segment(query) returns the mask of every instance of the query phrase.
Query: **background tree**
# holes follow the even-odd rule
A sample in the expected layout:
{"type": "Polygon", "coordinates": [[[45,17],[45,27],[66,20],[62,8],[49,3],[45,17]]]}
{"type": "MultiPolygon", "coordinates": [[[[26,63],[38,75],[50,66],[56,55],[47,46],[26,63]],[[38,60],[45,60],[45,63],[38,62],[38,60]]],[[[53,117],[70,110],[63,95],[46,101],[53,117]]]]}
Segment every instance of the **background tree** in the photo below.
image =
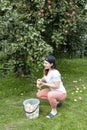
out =
{"type": "Polygon", "coordinates": [[[84,19],[86,16],[86,11],[84,11],[85,6],[86,4],[86,0],[61,0],[63,1],[57,0],[24,0],[20,1],[16,0],[0,0],[0,44],[1,55],[2,53],[4,54],[0,56],[2,60],[2,56],[8,64],[4,64],[8,66],[13,66],[14,70],[15,71],[17,75],[24,75],[30,73],[33,68],[37,68],[37,65],[40,65],[43,60],[44,57],[49,54],[53,52],[54,52],[58,53],[59,49],[64,51],[65,48],[69,54],[69,56],[72,56],[72,53],[78,51],[76,50],[81,50],[81,49],[84,43],[84,47],[85,49],[84,35],[86,31],[84,19]]]}
{"type": "Polygon", "coordinates": [[[40,64],[43,59],[43,57],[51,52],[52,52],[52,48],[44,41],[40,33],[39,29],[36,28],[37,24],[37,22],[41,22],[42,25],[43,23],[43,19],[37,20],[36,19],[36,12],[34,11],[34,7],[32,7],[32,1],[30,7],[30,2],[26,1],[21,1],[19,2],[15,1],[11,1],[3,0],[5,1],[1,1],[0,8],[1,8],[0,11],[1,21],[0,19],[1,24],[0,28],[1,32],[0,36],[1,46],[3,53],[7,56],[6,59],[8,62],[7,66],[12,65],[14,65],[14,71],[15,71],[17,75],[21,75],[29,73],[31,68],[35,68],[37,64],[40,65],[40,64]]]}

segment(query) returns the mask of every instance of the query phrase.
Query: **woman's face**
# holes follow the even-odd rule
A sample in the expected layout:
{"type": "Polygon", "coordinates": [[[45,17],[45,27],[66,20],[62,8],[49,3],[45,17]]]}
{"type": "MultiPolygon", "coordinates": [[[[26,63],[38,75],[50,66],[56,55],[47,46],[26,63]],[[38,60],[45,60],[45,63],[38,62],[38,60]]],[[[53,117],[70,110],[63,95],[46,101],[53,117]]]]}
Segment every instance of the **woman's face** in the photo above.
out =
{"type": "Polygon", "coordinates": [[[43,64],[44,68],[47,69],[51,69],[51,68],[53,65],[53,63],[49,63],[49,62],[45,60],[43,64]]]}

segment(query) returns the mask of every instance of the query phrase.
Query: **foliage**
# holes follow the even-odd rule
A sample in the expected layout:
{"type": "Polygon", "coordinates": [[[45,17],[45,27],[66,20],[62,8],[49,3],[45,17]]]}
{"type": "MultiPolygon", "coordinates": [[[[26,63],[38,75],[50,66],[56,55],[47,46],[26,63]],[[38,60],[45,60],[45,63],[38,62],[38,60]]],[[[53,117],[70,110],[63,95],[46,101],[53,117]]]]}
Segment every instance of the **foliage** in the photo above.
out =
{"type": "Polygon", "coordinates": [[[86,0],[81,0],[79,3],[79,0],[62,0],[60,3],[60,0],[53,0],[55,1],[49,0],[24,0],[20,1],[16,0],[10,1],[12,0],[0,0],[0,39],[1,45],[0,43],[0,48],[7,57],[6,62],[8,61],[14,65],[14,71],[17,72],[17,75],[27,74],[30,73],[31,69],[36,68],[37,70],[37,66],[40,65],[43,60],[45,56],[53,52],[58,51],[60,45],[63,51],[64,46],[69,53],[70,56],[72,52],[76,52],[77,50],[84,50],[85,46],[86,40],[84,42],[84,37],[86,32],[86,28],[83,26],[86,25],[85,19],[87,15],[86,11],[84,10],[86,2],[86,0]],[[83,45],[83,49],[82,48],[83,45]]]}
{"type": "MultiPolygon", "coordinates": [[[[0,31],[1,29],[0,35],[0,39],[3,52],[7,55],[9,61],[10,59],[15,66],[15,71],[18,73],[22,73],[24,74],[29,73],[30,69],[29,71],[25,68],[31,69],[32,66],[32,68],[34,67],[35,69],[35,64],[40,64],[43,59],[43,56],[45,56],[51,52],[52,52],[52,48],[44,41],[39,30],[36,26],[38,25],[36,25],[39,21],[39,24],[43,24],[43,18],[39,20],[36,21],[36,20],[34,12],[28,12],[30,11],[30,7],[27,6],[31,4],[29,3],[24,3],[24,1],[20,1],[17,5],[16,1],[9,1],[5,0],[0,2],[0,20],[0,31]]],[[[26,2],[28,2],[27,0],[26,2]]]]}
{"type": "Polygon", "coordinates": [[[86,24],[87,24],[86,20],[87,16],[87,10],[85,10],[85,2],[84,4],[85,0],[84,2],[83,0],[81,4],[78,0],[77,2],[76,9],[76,13],[78,14],[76,14],[74,30],[71,31],[67,37],[67,43],[69,54],[74,52],[74,54],[77,50],[79,52],[81,57],[85,56],[84,55],[84,51],[86,46],[87,39],[86,37],[87,31],[86,24]]]}

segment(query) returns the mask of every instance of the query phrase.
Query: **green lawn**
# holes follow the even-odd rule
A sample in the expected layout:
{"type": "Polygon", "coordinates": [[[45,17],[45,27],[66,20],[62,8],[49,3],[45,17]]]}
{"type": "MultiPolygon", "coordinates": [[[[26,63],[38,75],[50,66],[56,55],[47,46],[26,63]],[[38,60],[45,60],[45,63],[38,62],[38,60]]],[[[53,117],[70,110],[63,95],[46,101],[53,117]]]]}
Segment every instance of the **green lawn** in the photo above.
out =
{"type": "MultiPolygon", "coordinates": [[[[58,115],[54,117],[51,119],[46,119],[46,117],[45,117],[50,111],[50,107],[47,101],[45,101],[41,100],[40,105],[40,109],[39,118],[31,120],[26,118],[25,113],[23,109],[23,101],[29,98],[33,98],[36,97],[36,93],[37,91],[36,87],[31,84],[31,80],[34,80],[32,79],[20,78],[16,78],[12,75],[14,74],[10,74],[4,77],[5,78],[0,77],[0,130],[86,130],[87,128],[87,59],[75,59],[71,60],[67,59],[62,59],[64,60],[57,60],[57,66],[60,71],[62,75],[62,79],[66,88],[68,95],[67,99],[63,102],[63,104],[61,108],[58,108],[58,115]]],[[[40,73],[36,74],[36,71],[35,73],[37,76],[38,78],[41,74],[41,70],[40,73]]]]}

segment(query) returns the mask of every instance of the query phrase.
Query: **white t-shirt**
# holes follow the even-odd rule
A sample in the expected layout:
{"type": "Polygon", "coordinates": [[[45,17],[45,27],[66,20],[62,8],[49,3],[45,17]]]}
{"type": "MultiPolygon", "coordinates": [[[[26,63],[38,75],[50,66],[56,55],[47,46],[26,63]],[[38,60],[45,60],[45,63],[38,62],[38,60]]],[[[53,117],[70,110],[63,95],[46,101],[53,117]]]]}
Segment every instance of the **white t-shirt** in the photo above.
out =
{"type": "Polygon", "coordinates": [[[66,92],[65,88],[61,79],[61,75],[58,70],[54,69],[52,70],[45,76],[44,77],[45,81],[50,84],[56,82],[57,81],[61,83],[59,84],[58,88],[49,88],[53,91],[59,91],[65,93],[66,93],[66,92]]]}

